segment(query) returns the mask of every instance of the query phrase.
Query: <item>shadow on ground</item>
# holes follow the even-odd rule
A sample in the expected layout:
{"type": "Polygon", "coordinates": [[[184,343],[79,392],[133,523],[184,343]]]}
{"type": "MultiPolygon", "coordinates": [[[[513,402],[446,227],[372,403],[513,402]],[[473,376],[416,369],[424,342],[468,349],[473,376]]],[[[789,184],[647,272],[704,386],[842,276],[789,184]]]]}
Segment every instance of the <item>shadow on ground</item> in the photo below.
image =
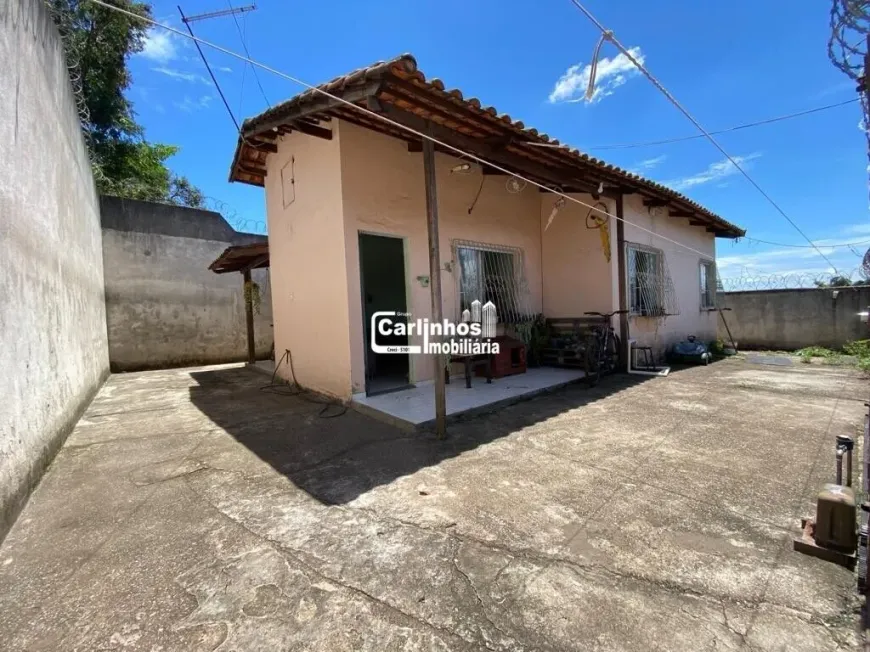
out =
{"type": "Polygon", "coordinates": [[[582,384],[576,384],[498,410],[511,413],[508,419],[482,419],[480,414],[451,423],[447,440],[439,440],[430,432],[409,433],[349,409],[345,411],[339,406],[326,406],[306,394],[298,395],[288,386],[270,387],[267,377],[244,368],[222,368],[191,373],[198,385],[190,387],[190,401],[217,425],[297,486],[324,504],[346,504],[374,488],[502,438],[517,430],[549,419],[645,382],[650,378],[621,374],[605,378],[594,389],[582,384]]]}

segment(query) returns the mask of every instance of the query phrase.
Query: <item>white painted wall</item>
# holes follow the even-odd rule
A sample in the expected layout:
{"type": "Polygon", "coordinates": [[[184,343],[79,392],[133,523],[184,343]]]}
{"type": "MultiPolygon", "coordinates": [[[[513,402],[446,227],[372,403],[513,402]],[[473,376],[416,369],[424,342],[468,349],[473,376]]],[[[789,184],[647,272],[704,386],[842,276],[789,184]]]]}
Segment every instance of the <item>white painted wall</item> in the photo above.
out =
{"type": "Polygon", "coordinates": [[[637,339],[639,345],[652,346],[659,356],[672,344],[693,334],[703,341],[710,341],[716,338],[718,316],[716,312],[701,309],[699,265],[702,259],[715,260],[715,237],[704,228],[689,225],[688,219],[671,217],[665,212],[659,217],[652,217],[639,195],[629,195],[624,200],[626,242],[649,246],[663,251],[669,272],[674,285],[680,314],[663,318],[632,316],[629,321],[630,337],[637,339]],[[655,233],[690,247],[692,251],[656,236],[655,233]],[[641,230],[638,226],[647,229],[653,233],[641,230]]]}
{"type": "Polygon", "coordinates": [[[99,208],[59,37],[44,3],[33,0],[6,0],[0,3],[0,102],[0,331],[0,396],[4,397],[0,426],[0,540],[5,535],[46,466],[108,374],[108,360],[99,208]]]}

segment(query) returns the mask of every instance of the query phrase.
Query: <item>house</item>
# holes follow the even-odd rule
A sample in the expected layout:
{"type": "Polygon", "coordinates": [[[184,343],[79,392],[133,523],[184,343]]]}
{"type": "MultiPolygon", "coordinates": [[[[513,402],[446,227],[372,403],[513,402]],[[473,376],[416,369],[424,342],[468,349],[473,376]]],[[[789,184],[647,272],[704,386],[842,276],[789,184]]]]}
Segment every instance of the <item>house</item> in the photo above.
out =
{"type": "Polygon", "coordinates": [[[539,312],[548,317],[577,317],[588,311],[612,312],[624,306],[631,311],[616,330],[659,351],[690,334],[708,340],[716,338],[717,314],[712,311],[715,289],[715,237],[736,238],[744,231],[675,191],[576,151],[421,73],[413,57],[406,55],[346,74],[318,87],[304,92],[244,122],[229,180],[265,187],[271,264],[276,358],[288,350],[293,361],[278,373],[310,388],[342,399],[396,382],[415,383],[434,378],[433,356],[406,355],[374,356],[367,343],[367,325],[373,312],[386,309],[410,313],[414,318],[433,317],[432,293],[438,280],[431,278],[424,154],[423,132],[435,137],[434,174],[438,216],[436,245],[444,318],[456,319],[472,299],[493,300],[505,323],[539,312]],[[536,184],[561,191],[578,204],[541,189],[536,184]],[[506,170],[534,183],[505,174],[506,170]]]}

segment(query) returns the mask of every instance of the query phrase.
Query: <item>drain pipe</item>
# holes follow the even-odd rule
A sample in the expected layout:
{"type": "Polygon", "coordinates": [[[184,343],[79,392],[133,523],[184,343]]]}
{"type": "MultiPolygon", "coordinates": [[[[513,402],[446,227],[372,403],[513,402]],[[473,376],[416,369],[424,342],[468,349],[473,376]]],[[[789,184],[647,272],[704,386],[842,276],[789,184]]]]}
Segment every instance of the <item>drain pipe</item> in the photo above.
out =
{"type": "Polygon", "coordinates": [[[627,358],[627,368],[626,370],[628,374],[636,375],[651,376],[666,377],[670,371],[670,367],[664,367],[657,371],[647,371],[632,368],[633,356],[633,347],[636,342],[635,338],[627,340],[627,349],[628,353],[627,358]]]}
{"type": "Polygon", "coordinates": [[[836,484],[851,487],[852,481],[852,453],[854,446],[854,439],[847,435],[838,435],[836,438],[837,445],[836,452],[836,484]],[[845,484],[843,481],[843,457],[846,457],[846,473],[845,484]]]}

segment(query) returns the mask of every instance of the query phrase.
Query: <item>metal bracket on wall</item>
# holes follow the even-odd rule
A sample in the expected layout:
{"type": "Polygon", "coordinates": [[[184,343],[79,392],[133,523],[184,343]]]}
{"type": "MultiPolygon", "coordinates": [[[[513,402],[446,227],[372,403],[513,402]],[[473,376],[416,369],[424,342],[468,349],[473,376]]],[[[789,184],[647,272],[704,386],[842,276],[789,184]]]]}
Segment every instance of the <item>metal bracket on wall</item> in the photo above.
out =
{"type": "Polygon", "coordinates": [[[289,207],[295,200],[295,156],[291,156],[290,160],[282,167],[281,172],[282,196],[283,209],[289,207]]]}

